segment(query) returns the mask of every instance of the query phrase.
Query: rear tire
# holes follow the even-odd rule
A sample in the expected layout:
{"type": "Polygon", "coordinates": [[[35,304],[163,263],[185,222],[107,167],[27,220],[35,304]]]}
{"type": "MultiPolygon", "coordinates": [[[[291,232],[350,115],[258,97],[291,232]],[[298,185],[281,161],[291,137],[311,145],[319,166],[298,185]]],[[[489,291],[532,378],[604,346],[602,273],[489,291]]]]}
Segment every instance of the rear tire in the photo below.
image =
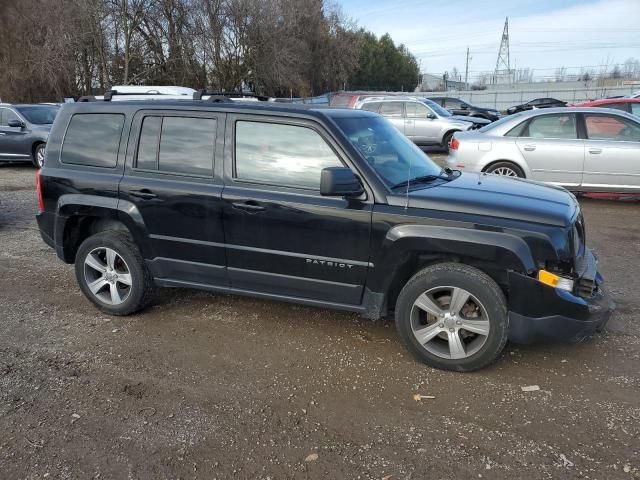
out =
{"type": "Polygon", "coordinates": [[[395,322],[400,337],[405,346],[422,362],[434,368],[464,372],[480,369],[490,364],[500,355],[507,341],[508,323],[506,300],[500,287],[485,273],[471,266],[455,263],[442,263],[425,268],[410,279],[402,290],[396,302],[395,322]]]}
{"type": "Polygon", "coordinates": [[[511,177],[525,178],[525,175],[523,171],[519,166],[512,162],[506,161],[499,161],[489,166],[485,171],[487,173],[511,177]]]}
{"type": "Polygon", "coordinates": [[[136,245],[128,233],[114,230],[98,233],[84,240],[78,249],[75,261],[75,270],[77,282],[85,296],[99,309],[108,314],[121,316],[131,314],[140,310],[147,306],[153,296],[154,286],[153,279],[136,245]]]}
{"type": "Polygon", "coordinates": [[[39,169],[44,166],[44,156],[46,144],[42,143],[36,146],[33,151],[32,158],[32,162],[35,167],[39,169]]]}

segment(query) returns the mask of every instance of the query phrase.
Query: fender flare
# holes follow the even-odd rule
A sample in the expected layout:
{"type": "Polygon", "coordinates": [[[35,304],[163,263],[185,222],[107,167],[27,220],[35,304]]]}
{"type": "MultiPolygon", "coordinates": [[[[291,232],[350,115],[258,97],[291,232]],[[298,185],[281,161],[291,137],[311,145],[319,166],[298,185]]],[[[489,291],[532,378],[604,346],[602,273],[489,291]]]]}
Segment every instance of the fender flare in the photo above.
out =
{"type": "Polygon", "coordinates": [[[409,255],[416,253],[420,254],[471,257],[481,261],[494,262],[502,269],[523,272],[533,271],[537,268],[529,246],[521,237],[500,231],[433,225],[404,224],[393,227],[387,233],[380,250],[382,254],[375,263],[375,267],[378,272],[388,272],[388,274],[376,274],[376,285],[371,285],[371,290],[386,293],[393,280],[398,269],[409,255]]]}
{"type": "Polygon", "coordinates": [[[54,240],[57,255],[67,262],[72,262],[65,248],[64,239],[65,229],[68,221],[77,216],[86,217],[97,217],[103,219],[115,220],[121,222],[129,231],[139,247],[144,258],[150,258],[149,245],[146,227],[143,218],[138,209],[133,203],[113,197],[104,197],[95,195],[79,194],[64,194],[58,200],[56,217],[54,227],[54,240]]]}

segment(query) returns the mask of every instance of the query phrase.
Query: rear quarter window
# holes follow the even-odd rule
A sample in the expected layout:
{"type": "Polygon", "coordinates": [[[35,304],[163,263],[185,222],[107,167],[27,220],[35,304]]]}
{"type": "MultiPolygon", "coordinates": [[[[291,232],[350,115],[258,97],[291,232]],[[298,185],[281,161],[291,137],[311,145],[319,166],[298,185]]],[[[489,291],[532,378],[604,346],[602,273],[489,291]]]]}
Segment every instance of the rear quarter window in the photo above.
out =
{"type": "Polygon", "coordinates": [[[108,168],[117,166],[118,152],[125,118],[124,114],[77,114],[73,115],[66,132],[62,146],[61,159],[62,163],[108,168]]]}

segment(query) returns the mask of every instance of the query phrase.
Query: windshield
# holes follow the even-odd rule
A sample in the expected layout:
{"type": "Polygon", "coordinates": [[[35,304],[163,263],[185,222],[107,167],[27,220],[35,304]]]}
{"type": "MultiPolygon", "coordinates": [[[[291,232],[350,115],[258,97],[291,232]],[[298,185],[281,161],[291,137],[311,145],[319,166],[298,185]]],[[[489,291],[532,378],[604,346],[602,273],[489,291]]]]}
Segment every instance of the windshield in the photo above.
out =
{"type": "Polygon", "coordinates": [[[383,117],[343,117],[334,119],[340,128],[389,187],[412,178],[430,175],[440,175],[441,169],[428,156],[383,117]]]}
{"type": "Polygon", "coordinates": [[[30,123],[39,125],[48,124],[52,124],[59,110],[59,106],[47,105],[39,105],[35,106],[31,106],[15,107],[30,123]]]}
{"type": "Polygon", "coordinates": [[[422,101],[439,115],[439,116],[444,117],[449,117],[453,115],[447,110],[435,102],[431,100],[427,99],[423,99],[422,101]]]}

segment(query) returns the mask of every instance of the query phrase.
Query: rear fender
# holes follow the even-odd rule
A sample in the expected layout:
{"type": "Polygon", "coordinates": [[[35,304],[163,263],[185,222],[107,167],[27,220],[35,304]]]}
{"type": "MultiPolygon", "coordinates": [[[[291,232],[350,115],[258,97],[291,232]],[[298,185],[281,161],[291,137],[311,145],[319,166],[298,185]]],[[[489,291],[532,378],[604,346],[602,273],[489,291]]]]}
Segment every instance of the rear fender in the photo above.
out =
{"type": "Polygon", "coordinates": [[[119,222],[125,225],[139,247],[144,258],[150,258],[149,243],[144,222],[137,207],[130,202],[124,201],[117,198],[80,194],[69,194],[60,196],[57,206],[57,213],[54,228],[54,237],[56,254],[67,263],[73,263],[72,247],[65,240],[65,229],[70,221],[76,221],[78,217],[83,218],[90,217],[119,222]]]}

